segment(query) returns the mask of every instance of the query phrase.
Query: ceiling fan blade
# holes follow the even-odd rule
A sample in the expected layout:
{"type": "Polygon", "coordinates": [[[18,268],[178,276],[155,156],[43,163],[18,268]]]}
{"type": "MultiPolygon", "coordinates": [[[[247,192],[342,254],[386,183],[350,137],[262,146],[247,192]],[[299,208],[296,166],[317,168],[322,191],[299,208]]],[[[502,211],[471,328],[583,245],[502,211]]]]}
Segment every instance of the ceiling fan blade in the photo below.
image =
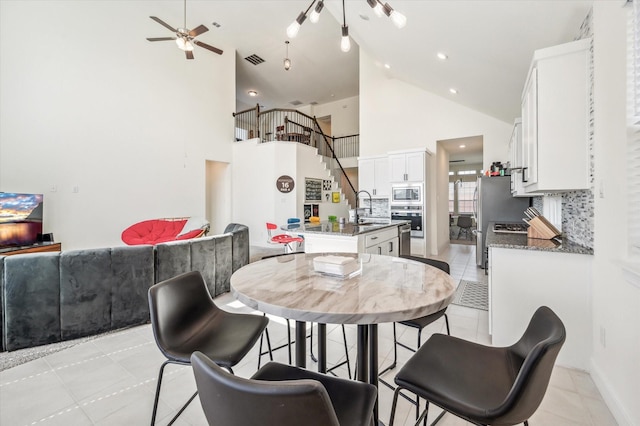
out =
{"type": "Polygon", "coordinates": [[[154,16],[150,16],[150,18],[166,28],[170,30],[175,33],[179,32],[174,28],[160,19],[154,16]]]}
{"type": "Polygon", "coordinates": [[[217,48],[197,40],[192,40],[193,43],[201,47],[211,51],[218,54],[222,55],[223,53],[223,51],[217,48]]]}
{"type": "Polygon", "coordinates": [[[174,37],[161,37],[157,38],[147,38],[148,41],[153,41],[151,42],[160,41],[165,41],[176,40],[176,38],[174,37]]]}
{"type": "Polygon", "coordinates": [[[208,29],[207,27],[203,25],[199,25],[199,26],[188,32],[189,36],[194,37],[198,36],[198,35],[208,31],[208,29]]]}
{"type": "Polygon", "coordinates": [[[185,51],[186,57],[186,59],[194,59],[194,56],[192,51],[185,51]]]}

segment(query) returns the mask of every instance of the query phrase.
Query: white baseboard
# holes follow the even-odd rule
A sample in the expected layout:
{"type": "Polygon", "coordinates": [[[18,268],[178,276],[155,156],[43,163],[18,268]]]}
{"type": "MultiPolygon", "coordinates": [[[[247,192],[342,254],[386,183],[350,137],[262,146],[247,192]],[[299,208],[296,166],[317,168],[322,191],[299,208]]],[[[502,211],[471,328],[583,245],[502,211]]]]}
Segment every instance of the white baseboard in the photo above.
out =
{"type": "Polygon", "coordinates": [[[590,374],[604,400],[619,426],[638,426],[638,423],[635,423],[632,418],[618,398],[616,393],[606,377],[592,359],[591,362],[591,369],[590,374]]]}

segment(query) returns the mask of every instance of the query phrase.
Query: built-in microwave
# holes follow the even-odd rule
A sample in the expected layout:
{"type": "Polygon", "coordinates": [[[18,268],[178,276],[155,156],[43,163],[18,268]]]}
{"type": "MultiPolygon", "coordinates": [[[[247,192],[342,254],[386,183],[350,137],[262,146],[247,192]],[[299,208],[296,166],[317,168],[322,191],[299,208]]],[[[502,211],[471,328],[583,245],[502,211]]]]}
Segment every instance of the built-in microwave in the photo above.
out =
{"type": "Polygon", "coordinates": [[[418,184],[407,185],[406,183],[402,185],[392,186],[392,195],[391,202],[395,204],[422,204],[422,185],[418,184]]]}

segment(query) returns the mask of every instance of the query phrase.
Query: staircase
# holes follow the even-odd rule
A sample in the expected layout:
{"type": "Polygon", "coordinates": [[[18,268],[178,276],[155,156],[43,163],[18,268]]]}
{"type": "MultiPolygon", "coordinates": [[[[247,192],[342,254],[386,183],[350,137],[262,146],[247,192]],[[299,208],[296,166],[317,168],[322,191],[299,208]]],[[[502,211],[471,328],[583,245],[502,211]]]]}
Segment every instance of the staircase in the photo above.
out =
{"type": "Polygon", "coordinates": [[[236,141],[258,138],[261,143],[273,141],[282,141],[295,142],[316,148],[317,152],[322,158],[329,173],[329,177],[334,183],[335,190],[342,192],[350,208],[356,204],[356,188],[349,178],[339,159],[347,157],[357,157],[359,149],[359,134],[336,138],[325,135],[315,117],[310,116],[293,109],[274,109],[261,111],[258,104],[256,107],[233,114],[235,119],[236,141]]]}

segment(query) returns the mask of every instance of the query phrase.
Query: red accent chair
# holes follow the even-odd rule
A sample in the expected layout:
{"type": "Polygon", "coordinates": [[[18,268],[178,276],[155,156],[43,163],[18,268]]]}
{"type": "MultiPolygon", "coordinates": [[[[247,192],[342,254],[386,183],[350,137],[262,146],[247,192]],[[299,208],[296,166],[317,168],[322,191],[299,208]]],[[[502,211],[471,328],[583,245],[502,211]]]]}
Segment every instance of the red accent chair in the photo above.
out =
{"type": "Polygon", "coordinates": [[[278,229],[277,225],[273,223],[266,223],[268,234],[268,243],[273,244],[277,244],[284,245],[286,253],[291,253],[296,251],[304,241],[303,237],[296,236],[296,237],[286,234],[282,234],[272,235],[272,231],[278,229]],[[295,242],[295,248],[293,247],[295,242]]]}
{"type": "Polygon", "coordinates": [[[124,243],[128,245],[154,245],[171,241],[186,240],[203,236],[209,229],[208,223],[196,229],[182,231],[187,223],[189,218],[166,218],[164,219],[156,219],[143,221],[133,224],[122,232],[121,238],[124,243]]]}

